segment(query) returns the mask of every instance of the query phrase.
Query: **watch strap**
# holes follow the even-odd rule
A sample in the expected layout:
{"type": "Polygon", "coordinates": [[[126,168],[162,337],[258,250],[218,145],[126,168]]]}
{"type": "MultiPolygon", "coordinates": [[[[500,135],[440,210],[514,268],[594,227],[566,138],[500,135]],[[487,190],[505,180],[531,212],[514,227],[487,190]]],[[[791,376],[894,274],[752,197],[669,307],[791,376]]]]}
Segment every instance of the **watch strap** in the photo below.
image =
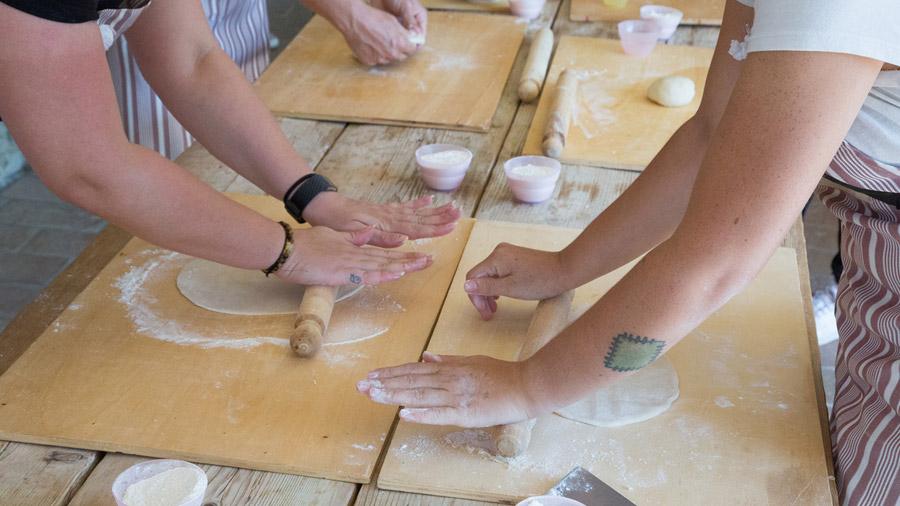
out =
{"type": "Polygon", "coordinates": [[[303,213],[305,209],[319,193],[337,191],[337,187],[332,182],[322,175],[311,173],[305,175],[299,179],[288,189],[283,200],[287,212],[300,223],[306,222],[303,218],[303,213]]]}

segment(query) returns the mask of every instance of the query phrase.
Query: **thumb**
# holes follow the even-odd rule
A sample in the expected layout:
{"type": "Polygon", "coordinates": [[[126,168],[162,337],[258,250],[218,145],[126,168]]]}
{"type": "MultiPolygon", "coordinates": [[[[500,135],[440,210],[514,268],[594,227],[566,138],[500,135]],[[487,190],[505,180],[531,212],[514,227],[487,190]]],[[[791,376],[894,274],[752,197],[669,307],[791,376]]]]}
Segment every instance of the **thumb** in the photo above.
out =
{"type": "Polygon", "coordinates": [[[487,277],[479,277],[481,278],[470,279],[465,282],[464,287],[465,292],[470,295],[493,296],[503,296],[508,294],[510,282],[508,277],[501,278],[487,277]]]}
{"type": "Polygon", "coordinates": [[[347,237],[350,242],[356,246],[363,246],[370,243],[376,232],[375,227],[369,226],[365,228],[347,233],[347,237]]]}

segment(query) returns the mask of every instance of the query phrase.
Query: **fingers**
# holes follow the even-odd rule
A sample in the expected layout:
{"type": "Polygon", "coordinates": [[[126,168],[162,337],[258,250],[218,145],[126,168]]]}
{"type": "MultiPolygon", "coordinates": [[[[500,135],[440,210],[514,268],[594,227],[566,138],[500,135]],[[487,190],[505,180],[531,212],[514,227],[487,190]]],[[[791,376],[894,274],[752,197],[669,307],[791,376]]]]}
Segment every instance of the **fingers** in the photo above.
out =
{"type": "Polygon", "coordinates": [[[371,226],[366,227],[366,228],[347,233],[347,237],[350,243],[356,246],[363,246],[369,243],[376,233],[376,229],[371,226]]]}
{"type": "Polygon", "coordinates": [[[494,297],[510,294],[510,276],[506,277],[483,277],[467,280],[464,285],[464,289],[467,294],[479,296],[494,297]]]}
{"type": "Polygon", "coordinates": [[[399,415],[401,419],[408,422],[435,425],[453,425],[465,427],[466,425],[464,418],[462,417],[459,409],[450,407],[433,407],[429,408],[405,408],[400,410],[399,415]]]}
{"type": "Polygon", "coordinates": [[[379,379],[383,380],[389,378],[400,376],[420,374],[435,374],[440,370],[440,366],[434,363],[420,362],[410,363],[398,366],[377,369],[370,372],[367,376],[368,379],[379,379]]]}
{"type": "Polygon", "coordinates": [[[483,320],[487,321],[493,318],[496,311],[496,303],[492,298],[476,295],[468,295],[471,302],[483,320]]]}

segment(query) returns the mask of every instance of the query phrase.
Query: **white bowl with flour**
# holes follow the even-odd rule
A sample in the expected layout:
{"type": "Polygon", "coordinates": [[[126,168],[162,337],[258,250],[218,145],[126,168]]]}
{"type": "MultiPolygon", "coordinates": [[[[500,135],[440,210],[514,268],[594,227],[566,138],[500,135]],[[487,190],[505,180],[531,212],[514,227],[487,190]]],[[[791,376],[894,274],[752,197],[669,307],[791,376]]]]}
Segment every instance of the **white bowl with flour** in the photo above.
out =
{"type": "Polygon", "coordinates": [[[546,495],[544,496],[540,496],[530,497],[519,503],[515,506],[585,506],[584,504],[576,500],[560,496],[546,495]]]}
{"type": "Polygon", "coordinates": [[[112,492],[118,506],[201,506],[209,480],[204,471],[196,465],[184,461],[163,459],[165,460],[151,460],[135,464],[119,474],[112,486],[112,492]]]}
{"type": "Polygon", "coordinates": [[[561,166],[559,162],[552,158],[541,156],[519,156],[505,162],[504,167],[508,185],[516,198],[520,201],[527,203],[539,203],[547,200],[552,196],[561,171],[561,166]]]}
{"type": "Polygon", "coordinates": [[[450,144],[428,144],[416,149],[415,156],[419,170],[427,186],[435,190],[444,191],[450,191],[459,187],[472,161],[473,153],[469,150],[461,146],[450,144]]]}

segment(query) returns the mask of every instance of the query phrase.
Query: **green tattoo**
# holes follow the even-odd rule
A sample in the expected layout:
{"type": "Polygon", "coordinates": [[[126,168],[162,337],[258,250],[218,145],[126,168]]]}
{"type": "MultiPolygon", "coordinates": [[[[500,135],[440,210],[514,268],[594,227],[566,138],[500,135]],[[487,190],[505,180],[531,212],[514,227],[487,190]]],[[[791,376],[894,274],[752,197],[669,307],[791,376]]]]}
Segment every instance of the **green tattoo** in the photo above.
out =
{"type": "Polygon", "coordinates": [[[665,345],[664,341],[637,336],[624,332],[615,337],[605,358],[604,363],[605,367],[618,372],[626,372],[640,369],[652,363],[661,353],[665,345]]]}

